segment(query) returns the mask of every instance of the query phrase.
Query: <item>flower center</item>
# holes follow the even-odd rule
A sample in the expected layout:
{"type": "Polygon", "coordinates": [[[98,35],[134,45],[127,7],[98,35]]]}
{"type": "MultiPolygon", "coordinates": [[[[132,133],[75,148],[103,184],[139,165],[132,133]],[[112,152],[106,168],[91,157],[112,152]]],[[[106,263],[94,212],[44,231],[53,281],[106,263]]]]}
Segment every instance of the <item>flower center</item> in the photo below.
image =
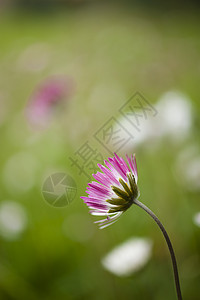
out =
{"type": "Polygon", "coordinates": [[[124,180],[120,178],[119,181],[123,189],[119,188],[115,186],[111,186],[112,189],[115,194],[116,194],[117,198],[113,198],[106,200],[109,203],[113,205],[113,206],[114,207],[110,208],[109,213],[111,213],[120,211],[124,211],[128,209],[133,203],[134,200],[138,197],[139,193],[139,191],[133,174],[129,172],[128,174],[127,172],[128,183],[130,184],[127,184],[124,180]]]}

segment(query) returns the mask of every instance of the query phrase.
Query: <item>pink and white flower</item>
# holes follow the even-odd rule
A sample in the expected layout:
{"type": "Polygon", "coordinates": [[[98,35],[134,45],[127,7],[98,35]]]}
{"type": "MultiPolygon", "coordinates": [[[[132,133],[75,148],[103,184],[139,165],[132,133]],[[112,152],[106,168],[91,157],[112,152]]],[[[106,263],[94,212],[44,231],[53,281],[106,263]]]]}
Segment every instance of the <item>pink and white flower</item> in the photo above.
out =
{"type": "Polygon", "coordinates": [[[54,77],[48,78],[40,84],[39,88],[37,88],[33,95],[29,104],[26,111],[27,117],[31,124],[36,125],[40,125],[45,126],[48,122],[51,117],[53,109],[59,104],[63,102],[64,99],[69,99],[72,93],[73,87],[73,81],[69,78],[65,78],[61,76],[54,77]]]}
{"type": "Polygon", "coordinates": [[[86,192],[89,195],[86,197],[81,197],[90,209],[90,214],[97,216],[105,216],[107,217],[94,223],[99,223],[100,229],[104,228],[116,222],[120,215],[128,209],[132,205],[134,201],[139,195],[139,191],[137,186],[138,176],[137,167],[136,163],[135,154],[130,157],[126,154],[127,162],[115,153],[114,157],[104,161],[105,165],[98,164],[98,166],[102,172],[98,172],[92,175],[96,181],[89,182],[86,192]]]}

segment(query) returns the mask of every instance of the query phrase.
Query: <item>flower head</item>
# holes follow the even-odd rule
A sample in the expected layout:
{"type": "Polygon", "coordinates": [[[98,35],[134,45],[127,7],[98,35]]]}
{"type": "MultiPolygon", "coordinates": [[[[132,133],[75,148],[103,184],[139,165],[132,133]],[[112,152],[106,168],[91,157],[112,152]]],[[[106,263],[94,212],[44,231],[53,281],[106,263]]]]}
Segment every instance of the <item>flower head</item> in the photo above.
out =
{"type": "Polygon", "coordinates": [[[98,172],[92,175],[96,181],[89,182],[86,192],[89,195],[86,197],[81,197],[90,209],[90,214],[98,216],[107,216],[102,220],[94,222],[98,223],[101,229],[110,225],[117,221],[118,217],[124,212],[132,205],[134,200],[139,196],[139,191],[137,185],[138,176],[135,155],[133,155],[130,157],[126,154],[127,162],[115,153],[114,157],[104,161],[105,165],[98,164],[98,166],[102,172],[98,172]]]}
{"type": "Polygon", "coordinates": [[[73,85],[71,78],[65,78],[61,76],[56,77],[52,77],[48,78],[43,82],[40,85],[35,91],[27,108],[27,117],[31,124],[36,125],[46,125],[51,116],[52,112],[57,105],[61,103],[64,99],[68,99],[72,93],[73,85]]]}

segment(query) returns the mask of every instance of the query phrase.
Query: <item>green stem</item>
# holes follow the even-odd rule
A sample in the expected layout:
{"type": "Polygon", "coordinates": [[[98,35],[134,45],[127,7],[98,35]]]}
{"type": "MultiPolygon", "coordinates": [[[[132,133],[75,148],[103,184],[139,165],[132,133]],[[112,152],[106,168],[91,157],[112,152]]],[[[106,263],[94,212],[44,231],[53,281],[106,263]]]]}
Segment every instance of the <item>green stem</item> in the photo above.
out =
{"type": "Polygon", "coordinates": [[[169,249],[173,266],[174,276],[175,283],[176,287],[176,291],[178,300],[182,300],[181,290],[180,285],[178,271],[177,264],[174,251],[169,237],[163,225],[154,213],[146,206],[142,203],[136,199],[133,203],[140,207],[150,215],[158,225],[162,232],[167,243],[167,245],[169,249]]]}

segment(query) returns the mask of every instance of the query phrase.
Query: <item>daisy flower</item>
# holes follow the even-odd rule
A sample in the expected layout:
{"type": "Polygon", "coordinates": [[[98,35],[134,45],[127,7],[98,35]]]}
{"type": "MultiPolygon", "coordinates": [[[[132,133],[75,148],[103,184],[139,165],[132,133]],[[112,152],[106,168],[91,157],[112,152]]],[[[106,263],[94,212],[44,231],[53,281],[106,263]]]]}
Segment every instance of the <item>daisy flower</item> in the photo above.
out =
{"type": "Polygon", "coordinates": [[[104,216],[107,217],[94,223],[99,223],[100,229],[104,228],[112,224],[117,221],[121,214],[127,210],[133,203],[135,199],[139,196],[139,191],[137,186],[138,176],[135,155],[133,155],[130,157],[126,154],[127,162],[115,153],[113,158],[109,158],[104,161],[105,165],[98,164],[98,168],[102,171],[92,175],[96,181],[89,182],[86,192],[89,195],[86,197],[81,197],[90,209],[90,214],[97,216],[104,216]]]}
{"type": "Polygon", "coordinates": [[[172,262],[176,289],[177,299],[182,300],[182,296],[179,279],[178,269],[174,250],[170,239],[163,225],[156,215],[145,205],[138,200],[139,192],[137,185],[138,175],[135,154],[130,157],[126,155],[127,162],[115,153],[114,157],[104,161],[105,165],[97,164],[101,171],[92,175],[96,181],[89,183],[86,191],[89,195],[86,197],[81,197],[90,209],[90,213],[93,215],[107,217],[94,223],[98,223],[101,229],[106,227],[116,222],[120,215],[128,209],[133,203],[145,211],[158,225],[166,241],[170,254],[172,262]]]}
{"type": "Polygon", "coordinates": [[[34,125],[40,125],[45,126],[48,122],[51,117],[52,113],[56,107],[64,101],[64,99],[68,100],[71,94],[72,94],[73,86],[72,80],[69,78],[65,78],[61,76],[52,77],[48,78],[43,82],[40,85],[35,91],[27,107],[26,112],[27,117],[30,123],[34,125]]]}

